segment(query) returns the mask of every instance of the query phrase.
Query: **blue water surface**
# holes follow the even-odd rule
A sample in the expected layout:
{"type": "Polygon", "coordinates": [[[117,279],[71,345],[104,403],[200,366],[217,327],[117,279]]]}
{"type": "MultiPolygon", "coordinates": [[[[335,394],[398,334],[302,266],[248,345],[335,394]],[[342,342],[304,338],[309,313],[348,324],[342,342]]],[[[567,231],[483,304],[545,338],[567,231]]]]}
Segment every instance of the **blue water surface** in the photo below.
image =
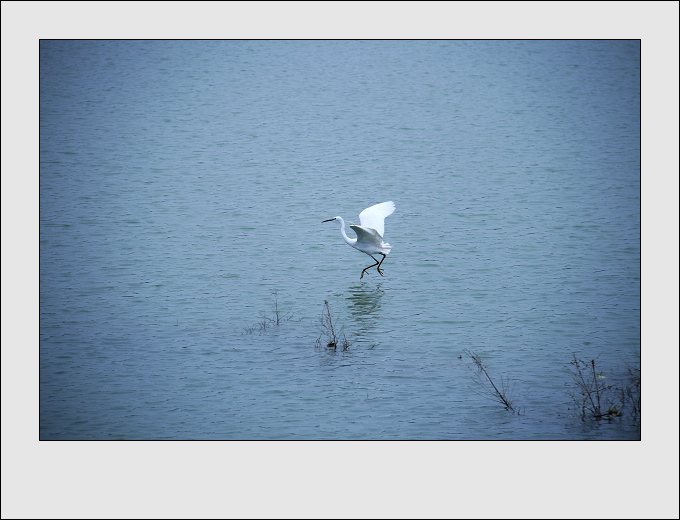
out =
{"type": "Polygon", "coordinates": [[[640,361],[640,42],[631,41],[42,41],[40,48],[40,439],[640,439],[640,421],[628,399],[621,418],[581,421],[581,399],[572,360],[595,361],[600,383],[626,390],[640,361]],[[362,209],[392,199],[397,210],[385,220],[385,238],[393,247],[380,275],[373,269],[360,280],[360,272],[374,261],[343,243],[337,222],[321,222],[338,215],[355,224],[362,209]],[[490,398],[471,355],[479,356],[494,382],[512,397],[515,414],[490,398]],[[326,301],[350,348],[329,349],[320,321],[326,301]]]}

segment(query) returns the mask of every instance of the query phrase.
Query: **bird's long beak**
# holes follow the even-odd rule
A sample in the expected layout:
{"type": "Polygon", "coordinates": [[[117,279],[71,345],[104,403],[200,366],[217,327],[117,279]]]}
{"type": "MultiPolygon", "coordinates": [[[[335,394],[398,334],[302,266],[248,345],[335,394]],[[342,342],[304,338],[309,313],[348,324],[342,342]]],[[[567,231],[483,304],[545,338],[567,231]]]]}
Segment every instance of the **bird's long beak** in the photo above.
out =
{"type": "Polygon", "coordinates": [[[335,220],[335,218],[330,218],[332,219],[328,219],[321,222],[326,222],[335,220]]]}

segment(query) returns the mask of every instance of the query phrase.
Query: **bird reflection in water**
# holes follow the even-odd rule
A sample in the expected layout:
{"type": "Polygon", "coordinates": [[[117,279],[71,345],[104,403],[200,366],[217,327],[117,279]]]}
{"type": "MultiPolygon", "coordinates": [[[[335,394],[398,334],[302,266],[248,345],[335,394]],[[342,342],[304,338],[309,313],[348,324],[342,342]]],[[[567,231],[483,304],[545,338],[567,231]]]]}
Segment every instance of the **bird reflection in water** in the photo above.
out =
{"type": "Polygon", "coordinates": [[[360,340],[373,333],[377,327],[380,317],[380,310],[382,306],[382,299],[385,293],[381,288],[381,284],[372,287],[365,284],[357,284],[349,288],[349,293],[347,297],[349,314],[354,323],[353,330],[356,334],[357,338],[360,340]]]}

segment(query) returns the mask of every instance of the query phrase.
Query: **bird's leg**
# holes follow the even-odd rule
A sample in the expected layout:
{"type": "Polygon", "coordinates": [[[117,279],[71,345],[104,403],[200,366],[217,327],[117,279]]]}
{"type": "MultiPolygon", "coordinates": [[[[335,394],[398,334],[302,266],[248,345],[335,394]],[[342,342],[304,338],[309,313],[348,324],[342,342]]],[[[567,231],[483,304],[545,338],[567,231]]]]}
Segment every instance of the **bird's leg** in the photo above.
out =
{"type": "MultiPolygon", "coordinates": [[[[373,264],[363,269],[361,275],[360,279],[362,279],[364,274],[367,270],[368,269],[374,266],[379,265],[379,263],[373,256],[369,254],[369,256],[375,260],[375,264],[373,264]]],[[[385,256],[384,254],[383,257],[385,256]]],[[[381,272],[380,274],[382,274],[381,272]]],[[[383,259],[384,261],[384,258],[383,259]]]]}
{"type": "Polygon", "coordinates": [[[382,253],[378,253],[380,254],[384,257],[382,259],[380,262],[377,267],[379,274],[383,275],[382,269],[381,271],[380,267],[382,263],[386,257],[386,255],[382,253]]]}

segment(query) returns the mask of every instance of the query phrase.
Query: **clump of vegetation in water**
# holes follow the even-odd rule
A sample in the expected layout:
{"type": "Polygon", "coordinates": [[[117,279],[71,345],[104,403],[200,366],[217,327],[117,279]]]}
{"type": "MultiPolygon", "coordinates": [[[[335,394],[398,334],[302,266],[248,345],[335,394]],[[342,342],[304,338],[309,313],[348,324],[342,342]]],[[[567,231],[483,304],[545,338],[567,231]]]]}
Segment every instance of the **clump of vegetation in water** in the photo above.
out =
{"type": "Polygon", "coordinates": [[[479,388],[478,394],[484,397],[500,404],[510,411],[519,414],[519,409],[516,408],[513,402],[514,398],[513,388],[507,377],[504,379],[500,376],[500,388],[496,384],[491,377],[479,356],[467,350],[463,351],[472,358],[477,368],[475,375],[475,382],[479,388]]]}
{"type": "Polygon", "coordinates": [[[349,349],[350,344],[344,333],[344,326],[338,327],[338,323],[332,312],[328,301],[324,299],[324,307],[319,318],[318,328],[320,332],[320,336],[316,339],[316,347],[321,348],[324,342],[326,347],[335,351],[339,345],[344,352],[349,349]]]}
{"type": "Polygon", "coordinates": [[[244,333],[251,334],[255,332],[262,332],[267,330],[271,326],[278,326],[285,322],[293,319],[293,312],[285,313],[279,308],[278,295],[277,289],[272,292],[272,314],[270,315],[260,312],[260,321],[253,325],[244,327],[244,333]]]}
{"type": "Polygon", "coordinates": [[[610,420],[623,415],[624,408],[630,408],[632,416],[636,418],[641,414],[641,390],[640,369],[628,368],[628,382],[623,387],[606,383],[606,377],[596,369],[596,364],[594,359],[587,362],[577,358],[574,353],[572,364],[572,372],[579,391],[579,396],[572,395],[581,410],[581,418],[584,422],[588,416],[597,420],[604,419],[610,420]]]}

